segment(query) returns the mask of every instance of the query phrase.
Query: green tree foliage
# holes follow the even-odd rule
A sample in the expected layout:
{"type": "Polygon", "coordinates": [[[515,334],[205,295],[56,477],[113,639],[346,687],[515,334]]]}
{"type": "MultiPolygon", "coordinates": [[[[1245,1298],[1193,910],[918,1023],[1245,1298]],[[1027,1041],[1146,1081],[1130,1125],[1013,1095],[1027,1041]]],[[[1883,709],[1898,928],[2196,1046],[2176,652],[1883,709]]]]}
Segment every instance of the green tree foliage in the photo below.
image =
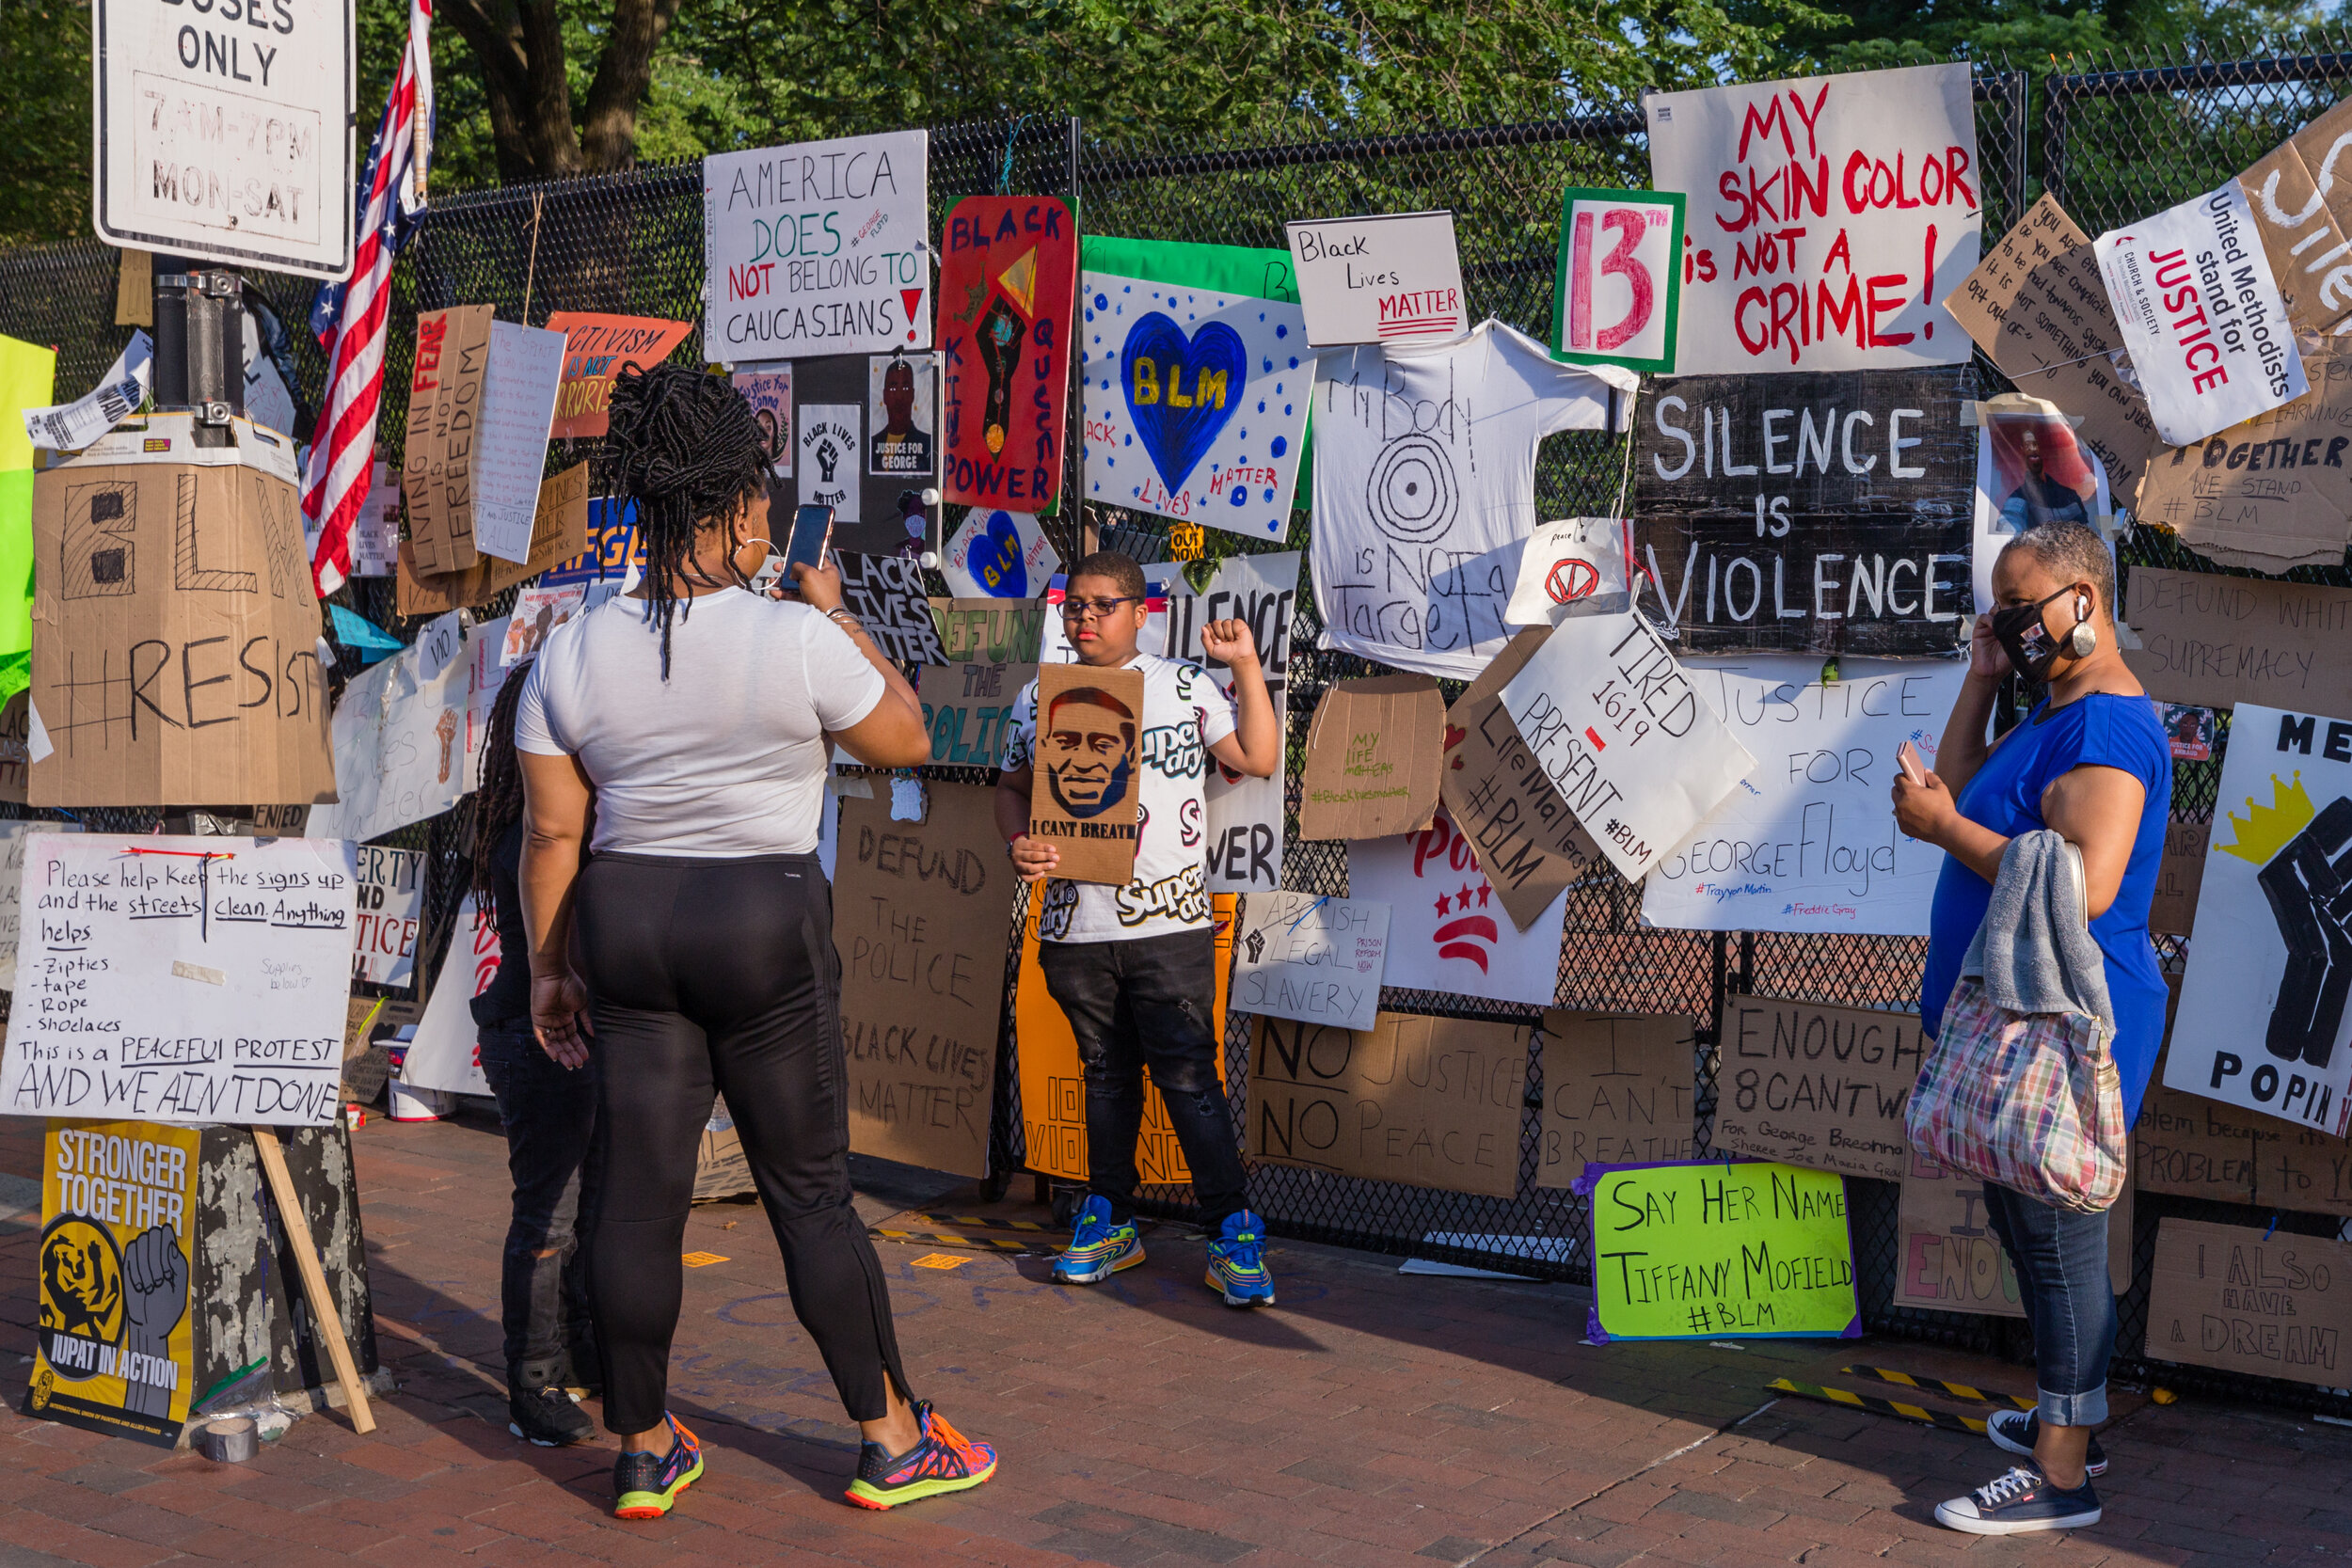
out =
{"type": "Polygon", "coordinates": [[[1859,4],[1832,5],[1827,22],[1792,24],[1781,33],[1790,67],[1862,70],[1950,58],[1957,55],[1990,60],[2003,59],[2036,74],[2096,68],[2087,57],[2121,46],[2201,47],[2207,57],[2265,52],[2261,43],[2317,24],[2341,7],[2311,0],[1865,0],[1859,4]]]}
{"type": "Polygon", "coordinates": [[[89,234],[90,230],[90,23],[87,0],[0,0],[0,247],[89,234]]]}

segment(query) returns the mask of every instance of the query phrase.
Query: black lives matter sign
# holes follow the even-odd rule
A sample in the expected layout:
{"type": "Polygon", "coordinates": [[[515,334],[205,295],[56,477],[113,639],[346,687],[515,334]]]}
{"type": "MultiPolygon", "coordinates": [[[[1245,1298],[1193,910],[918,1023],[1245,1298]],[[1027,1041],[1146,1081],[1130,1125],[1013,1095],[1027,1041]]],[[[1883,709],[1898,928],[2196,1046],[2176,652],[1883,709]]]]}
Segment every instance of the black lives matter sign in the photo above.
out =
{"type": "Polygon", "coordinates": [[[1971,395],[1966,366],[1947,369],[1673,377],[1654,384],[1638,405],[1634,459],[1634,548],[1664,620],[1678,629],[1682,653],[1784,652],[1885,656],[1945,654],[1965,645],[1973,608],[1970,569],[1976,427],[1962,422],[1962,400],[1971,395]]]}

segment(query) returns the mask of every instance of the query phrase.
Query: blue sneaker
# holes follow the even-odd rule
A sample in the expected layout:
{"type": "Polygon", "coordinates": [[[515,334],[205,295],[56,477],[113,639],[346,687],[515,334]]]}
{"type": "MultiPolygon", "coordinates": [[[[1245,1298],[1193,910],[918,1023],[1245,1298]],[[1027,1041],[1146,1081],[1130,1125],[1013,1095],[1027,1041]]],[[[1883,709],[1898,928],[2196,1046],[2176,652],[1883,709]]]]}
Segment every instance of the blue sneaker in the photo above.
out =
{"type": "MultiPolygon", "coordinates": [[[[2033,1411],[1994,1411],[1986,1420],[1987,1435],[1995,1446],[2012,1454],[2030,1459],[2034,1453],[2039,1433],[2038,1416],[2033,1411]]],[[[2090,1440],[2086,1466],[2087,1475],[2094,1478],[2105,1474],[2109,1465],[2098,1437],[2094,1434],[2090,1440]]]]}
{"type": "Polygon", "coordinates": [[[673,1442],[665,1454],[623,1451],[614,1465],[615,1516],[626,1519],[659,1518],[669,1512],[680,1493],[703,1475],[704,1465],[698,1439],[673,1416],[665,1412],[664,1418],[673,1442]]]}
{"type": "Polygon", "coordinates": [[[1146,1257],[1133,1220],[1114,1224],[1106,1198],[1090,1195],[1076,1216],[1071,1244],[1056,1259],[1052,1272],[1056,1282],[1072,1285],[1096,1284],[1116,1272],[1142,1263],[1146,1257]]]}
{"type": "Polygon", "coordinates": [[[1221,1292],[1227,1306],[1241,1307],[1274,1306],[1276,1298],[1272,1277],[1263,1262],[1264,1239],[1263,1220],[1251,1212],[1244,1211],[1229,1216],[1222,1225],[1220,1237],[1208,1243],[1207,1286],[1221,1292]]]}
{"type": "Polygon", "coordinates": [[[2074,1491],[2059,1491],[2034,1466],[2019,1465],[1966,1497],[1939,1504],[1934,1512],[1937,1521],[1947,1528],[1974,1534],[1999,1535],[2085,1528],[2101,1522],[2103,1508],[2088,1479],[2074,1491]]]}

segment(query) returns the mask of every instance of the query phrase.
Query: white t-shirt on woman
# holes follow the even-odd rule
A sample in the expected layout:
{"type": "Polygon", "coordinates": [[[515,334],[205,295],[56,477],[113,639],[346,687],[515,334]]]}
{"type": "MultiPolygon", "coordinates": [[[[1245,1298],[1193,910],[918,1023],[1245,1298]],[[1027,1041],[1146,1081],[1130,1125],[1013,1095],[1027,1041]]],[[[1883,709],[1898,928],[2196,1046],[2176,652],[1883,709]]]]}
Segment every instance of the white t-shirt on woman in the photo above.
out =
{"type": "Polygon", "coordinates": [[[726,590],[679,604],[672,628],[670,678],[661,680],[660,633],[645,618],[645,601],[618,596],[549,634],[518,702],[516,741],[522,752],[578,757],[598,795],[593,849],[705,859],[816,851],[828,754],[821,732],[845,730],[869,715],[887,689],[883,678],[841,627],[806,605],[771,600],[748,591],[726,590]]]}

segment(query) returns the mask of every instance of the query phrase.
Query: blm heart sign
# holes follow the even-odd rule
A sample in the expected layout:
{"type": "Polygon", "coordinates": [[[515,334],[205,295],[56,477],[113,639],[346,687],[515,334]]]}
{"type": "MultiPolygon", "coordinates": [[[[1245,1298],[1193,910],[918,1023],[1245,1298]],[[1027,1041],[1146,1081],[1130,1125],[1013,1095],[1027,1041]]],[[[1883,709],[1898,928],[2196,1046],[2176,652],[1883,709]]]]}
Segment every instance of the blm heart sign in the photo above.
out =
{"type": "Polygon", "coordinates": [[[1084,384],[1087,499],[1263,538],[1286,537],[1306,428],[1314,365],[1297,305],[1087,271],[1081,275],[1081,345],[1084,384]]]}

